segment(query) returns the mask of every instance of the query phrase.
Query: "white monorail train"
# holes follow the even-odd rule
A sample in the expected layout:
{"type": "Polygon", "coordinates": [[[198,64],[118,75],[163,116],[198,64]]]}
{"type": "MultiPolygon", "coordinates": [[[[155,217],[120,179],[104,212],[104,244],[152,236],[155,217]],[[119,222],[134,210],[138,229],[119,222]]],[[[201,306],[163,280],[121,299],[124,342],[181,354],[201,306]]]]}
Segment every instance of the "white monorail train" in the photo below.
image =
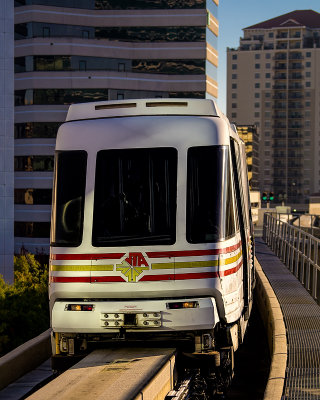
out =
{"type": "Polygon", "coordinates": [[[250,205],[244,145],[234,128],[212,100],[178,99],[139,100],[101,102],[71,105],[65,122],[59,129],[56,146],[52,219],[49,292],[50,298],[53,356],[54,362],[83,353],[95,343],[118,339],[182,339],[192,341],[194,353],[205,352],[219,354],[221,348],[236,350],[243,339],[252,304],[252,291],[254,283],[253,242],[250,219],[250,205]]]}

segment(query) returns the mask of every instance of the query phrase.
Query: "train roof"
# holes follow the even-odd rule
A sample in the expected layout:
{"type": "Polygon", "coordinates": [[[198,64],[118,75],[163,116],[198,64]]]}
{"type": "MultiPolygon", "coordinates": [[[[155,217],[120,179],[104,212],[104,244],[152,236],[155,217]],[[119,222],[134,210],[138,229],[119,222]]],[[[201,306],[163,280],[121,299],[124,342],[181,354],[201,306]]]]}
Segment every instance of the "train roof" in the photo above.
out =
{"type": "Polygon", "coordinates": [[[107,101],[83,103],[79,104],[74,104],[70,106],[67,114],[66,121],[73,121],[91,119],[119,117],[155,115],[186,115],[218,117],[225,118],[213,100],[205,99],[157,99],[139,99],[129,100],[107,101]]]}

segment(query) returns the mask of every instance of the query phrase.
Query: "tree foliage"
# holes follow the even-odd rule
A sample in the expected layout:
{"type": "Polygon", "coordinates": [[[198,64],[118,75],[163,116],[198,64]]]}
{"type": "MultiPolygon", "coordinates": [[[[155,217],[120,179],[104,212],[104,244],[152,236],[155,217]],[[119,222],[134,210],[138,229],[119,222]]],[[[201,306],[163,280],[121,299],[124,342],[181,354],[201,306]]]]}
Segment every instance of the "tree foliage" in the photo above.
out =
{"type": "Polygon", "coordinates": [[[49,327],[48,285],[48,270],[47,265],[43,266],[35,259],[34,255],[27,254],[20,256],[14,256],[14,284],[12,285],[6,283],[0,274],[0,356],[41,333],[49,327]]]}

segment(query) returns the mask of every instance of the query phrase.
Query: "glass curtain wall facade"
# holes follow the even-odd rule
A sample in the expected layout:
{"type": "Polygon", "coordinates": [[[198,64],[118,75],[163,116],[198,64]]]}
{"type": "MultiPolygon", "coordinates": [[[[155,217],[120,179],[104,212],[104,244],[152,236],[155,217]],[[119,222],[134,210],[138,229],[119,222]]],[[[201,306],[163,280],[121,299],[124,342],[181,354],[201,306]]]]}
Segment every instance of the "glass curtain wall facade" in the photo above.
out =
{"type": "Polygon", "coordinates": [[[283,201],[302,210],[307,209],[310,195],[320,192],[320,167],[319,163],[320,147],[320,135],[319,118],[320,100],[319,96],[320,84],[318,77],[320,65],[320,14],[311,10],[299,10],[265,21],[244,29],[244,34],[237,49],[227,49],[227,86],[228,90],[227,115],[238,124],[253,124],[258,127],[260,139],[259,146],[259,181],[260,191],[271,191],[275,193],[275,202],[281,203],[283,201]]]}
{"type": "Polygon", "coordinates": [[[69,103],[140,98],[218,98],[217,79],[218,56],[217,49],[218,27],[218,0],[174,0],[169,2],[162,0],[132,0],[128,1],[100,0],[15,0],[15,7],[15,182],[14,194],[15,208],[15,251],[25,248],[32,252],[48,253],[49,243],[53,157],[57,128],[64,121],[69,103]]]}

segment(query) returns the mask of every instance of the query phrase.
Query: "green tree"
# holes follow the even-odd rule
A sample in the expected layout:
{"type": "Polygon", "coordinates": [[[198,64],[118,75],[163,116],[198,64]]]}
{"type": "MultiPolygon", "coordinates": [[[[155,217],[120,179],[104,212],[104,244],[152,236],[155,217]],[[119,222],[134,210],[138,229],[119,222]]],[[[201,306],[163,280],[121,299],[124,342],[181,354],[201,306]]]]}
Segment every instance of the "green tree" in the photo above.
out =
{"type": "Polygon", "coordinates": [[[30,339],[38,335],[49,327],[48,284],[48,269],[46,265],[42,267],[32,254],[14,257],[14,284],[10,285],[6,283],[0,275],[0,355],[2,355],[30,339]]]}

